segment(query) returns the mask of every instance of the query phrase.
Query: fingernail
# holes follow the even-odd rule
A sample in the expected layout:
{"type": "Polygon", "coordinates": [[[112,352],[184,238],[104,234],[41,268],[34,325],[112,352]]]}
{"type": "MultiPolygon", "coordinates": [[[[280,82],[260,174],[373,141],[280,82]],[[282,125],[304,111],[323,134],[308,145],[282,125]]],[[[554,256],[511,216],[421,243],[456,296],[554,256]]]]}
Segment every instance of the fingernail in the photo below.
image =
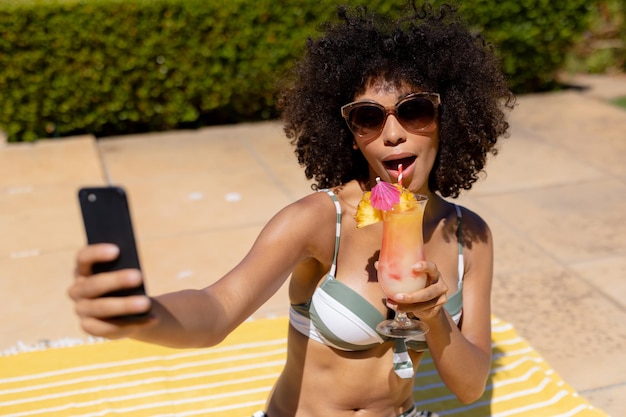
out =
{"type": "Polygon", "coordinates": [[[137,300],[137,306],[142,308],[147,311],[151,306],[151,301],[149,297],[144,297],[137,300]]]}
{"type": "Polygon", "coordinates": [[[396,301],[403,301],[405,297],[404,296],[403,294],[397,294],[392,298],[396,301]]]}
{"type": "Polygon", "coordinates": [[[135,269],[127,271],[126,274],[126,279],[132,284],[140,284],[142,281],[142,275],[140,271],[135,269]]]}
{"type": "Polygon", "coordinates": [[[115,245],[111,244],[107,244],[104,249],[107,253],[108,254],[112,256],[115,256],[119,254],[119,248],[115,245]]]}

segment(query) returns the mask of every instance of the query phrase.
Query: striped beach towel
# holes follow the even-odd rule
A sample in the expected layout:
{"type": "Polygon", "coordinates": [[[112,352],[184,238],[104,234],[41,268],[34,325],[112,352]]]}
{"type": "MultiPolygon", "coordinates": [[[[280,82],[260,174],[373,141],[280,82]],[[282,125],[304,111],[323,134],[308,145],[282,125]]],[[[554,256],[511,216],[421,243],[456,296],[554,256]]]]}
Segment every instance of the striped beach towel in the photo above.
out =
{"type": "Polygon", "coordinates": [[[492,363],[490,375],[485,392],[479,400],[469,405],[461,404],[441,381],[430,356],[423,357],[416,379],[414,394],[417,408],[437,412],[440,416],[497,417],[521,416],[542,417],[607,417],[606,413],[592,406],[559,376],[528,343],[517,334],[512,325],[496,318],[492,318],[492,363]]]}
{"type": "MultiPolygon", "coordinates": [[[[248,417],[263,407],[265,400],[285,361],[287,318],[258,320],[244,323],[219,346],[208,349],[176,350],[128,340],[93,343],[73,347],[51,348],[0,357],[0,415],[17,417],[36,416],[64,416],[87,417],[126,415],[131,416],[201,416],[248,417]]],[[[419,409],[435,411],[442,416],[496,417],[513,416],[607,416],[602,411],[594,408],[559,377],[534,349],[519,337],[511,325],[493,318],[493,359],[491,375],[486,392],[480,400],[470,405],[460,404],[440,381],[429,357],[424,358],[416,377],[415,400],[419,409]]]]}

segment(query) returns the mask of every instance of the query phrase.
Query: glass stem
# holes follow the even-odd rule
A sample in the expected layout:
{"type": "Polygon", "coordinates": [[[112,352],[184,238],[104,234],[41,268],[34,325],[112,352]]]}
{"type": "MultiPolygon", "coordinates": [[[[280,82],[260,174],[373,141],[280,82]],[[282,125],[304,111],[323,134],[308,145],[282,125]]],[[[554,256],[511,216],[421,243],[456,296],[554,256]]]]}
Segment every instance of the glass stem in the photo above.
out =
{"type": "Polygon", "coordinates": [[[407,313],[403,312],[397,312],[396,311],[395,320],[400,327],[407,327],[411,326],[411,320],[408,318],[407,313]]]}

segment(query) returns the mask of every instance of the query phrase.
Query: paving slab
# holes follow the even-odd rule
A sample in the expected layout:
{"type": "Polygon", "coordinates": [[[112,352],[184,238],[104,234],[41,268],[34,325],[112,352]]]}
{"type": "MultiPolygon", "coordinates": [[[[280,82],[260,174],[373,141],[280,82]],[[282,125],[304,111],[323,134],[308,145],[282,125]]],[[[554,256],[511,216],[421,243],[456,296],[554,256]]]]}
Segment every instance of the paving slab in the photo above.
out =
{"type": "Polygon", "coordinates": [[[0,230],[5,231],[3,235],[7,238],[0,239],[0,259],[30,257],[59,250],[75,249],[79,245],[84,244],[79,214],[79,209],[76,197],[77,185],[67,184],[38,187],[20,188],[18,193],[14,187],[8,192],[0,193],[0,230]]]}
{"type": "Polygon", "coordinates": [[[54,140],[44,140],[31,143],[13,143],[0,145],[0,191],[11,193],[27,192],[34,187],[49,185],[74,184],[84,181],[101,181],[102,175],[102,166],[96,148],[96,139],[92,136],[88,135],[54,140]]]}
{"type": "Polygon", "coordinates": [[[513,111],[513,123],[520,119],[520,124],[514,125],[513,131],[520,130],[522,136],[531,137],[557,147],[564,155],[588,164],[613,175],[622,177],[626,176],[626,165],[621,158],[626,154],[626,144],[624,132],[624,110],[608,103],[595,100],[574,92],[569,91],[557,94],[545,94],[524,96],[520,101],[520,105],[513,111]]]}
{"type": "Polygon", "coordinates": [[[589,182],[545,188],[532,189],[522,192],[485,196],[476,199],[489,207],[487,214],[491,213],[509,224],[514,230],[563,265],[626,253],[626,198],[626,185],[616,180],[608,179],[604,181],[589,182]]]}
{"type": "Polygon", "coordinates": [[[29,345],[48,340],[53,341],[69,338],[85,338],[84,334],[80,329],[76,319],[71,319],[74,314],[73,305],[65,293],[72,279],[72,266],[77,252],[73,249],[39,254],[35,256],[7,259],[0,259],[0,294],[2,325],[0,332],[0,352],[15,345],[19,342],[29,345]]]}
{"type": "Polygon", "coordinates": [[[569,266],[573,272],[586,281],[598,291],[602,292],[606,297],[624,310],[626,310],[626,281],[624,278],[626,275],[626,258],[623,253],[612,256],[603,257],[589,261],[578,262],[569,266]]]}

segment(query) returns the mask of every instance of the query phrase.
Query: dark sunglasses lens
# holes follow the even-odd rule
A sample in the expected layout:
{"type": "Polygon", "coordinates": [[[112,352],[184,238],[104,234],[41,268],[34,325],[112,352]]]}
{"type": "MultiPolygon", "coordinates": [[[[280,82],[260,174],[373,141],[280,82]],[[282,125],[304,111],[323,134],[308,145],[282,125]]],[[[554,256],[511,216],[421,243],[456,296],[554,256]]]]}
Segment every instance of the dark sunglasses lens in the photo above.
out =
{"type": "Polygon", "coordinates": [[[350,112],[349,119],[354,132],[360,136],[365,137],[377,134],[380,130],[383,124],[385,117],[384,111],[379,107],[372,105],[363,105],[355,108],[350,112]]]}
{"type": "Polygon", "coordinates": [[[432,123],[435,118],[435,108],[432,102],[428,99],[416,97],[416,98],[410,99],[400,104],[397,109],[398,117],[403,124],[405,126],[410,129],[417,130],[425,128],[432,123]]]}

